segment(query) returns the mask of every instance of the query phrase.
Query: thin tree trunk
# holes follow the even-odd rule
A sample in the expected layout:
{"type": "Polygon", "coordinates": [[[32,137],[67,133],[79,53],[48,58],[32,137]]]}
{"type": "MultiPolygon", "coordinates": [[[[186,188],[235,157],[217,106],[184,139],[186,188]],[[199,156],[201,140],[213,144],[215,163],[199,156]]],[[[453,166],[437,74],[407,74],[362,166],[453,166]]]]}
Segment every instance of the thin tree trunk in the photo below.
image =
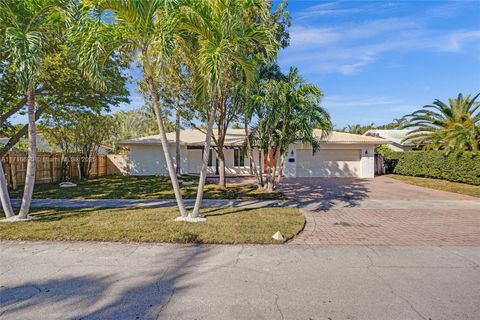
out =
{"type": "Polygon", "coordinates": [[[203,198],[204,188],[207,172],[209,153],[211,143],[211,139],[216,109],[216,99],[212,99],[214,104],[211,109],[208,119],[207,129],[204,147],[202,167],[201,168],[199,181],[197,194],[194,208],[192,213],[190,217],[195,218],[199,217],[202,202],[203,198]]]}
{"type": "MultiPolygon", "coordinates": [[[[227,131],[223,129],[225,128],[219,128],[218,131],[218,139],[216,139],[217,148],[217,152],[219,164],[219,179],[217,187],[221,190],[226,190],[226,176],[225,161],[224,144],[226,132],[227,131]]],[[[220,121],[224,121],[222,117],[220,121]]]]}
{"type": "Polygon", "coordinates": [[[14,214],[11,203],[8,191],[7,184],[2,164],[0,159],[0,199],[6,218],[9,218],[14,216],[14,214]]]}
{"type": "Polygon", "coordinates": [[[260,185],[257,187],[262,188],[264,187],[264,174],[263,169],[264,171],[263,161],[261,160],[264,160],[264,151],[261,149],[259,149],[260,154],[259,165],[259,177],[260,185]]]}
{"type": "Polygon", "coordinates": [[[271,179],[271,166],[272,152],[271,147],[272,146],[268,145],[267,158],[267,166],[266,187],[267,190],[270,190],[270,186],[272,182],[271,179]]]}
{"type": "Polygon", "coordinates": [[[180,112],[180,97],[177,97],[176,106],[176,121],[175,125],[176,133],[176,168],[175,168],[177,176],[181,176],[181,169],[180,148],[180,119],[181,121],[180,112]]]}
{"type": "Polygon", "coordinates": [[[247,117],[245,116],[244,128],[246,139],[246,143],[247,155],[249,159],[251,166],[251,170],[254,174],[256,178],[257,184],[260,184],[260,180],[259,175],[257,171],[256,163],[253,154],[253,150],[250,144],[249,136],[248,123],[247,117]]]}
{"type": "MultiPolygon", "coordinates": [[[[27,97],[25,97],[20,100],[14,106],[9,109],[4,113],[0,115],[0,126],[3,126],[7,119],[19,111],[23,108],[27,101],[27,97]]],[[[42,88],[35,89],[35,95],[37,95],[41,94],[45,91],[45,87],[40,87],[42,88]]],[[[4,104],[8,104],[10,102],[6,101],[8,102],[4,102],[4,104]]],[[[38,115],[36,118],[38,119],[38,115]]]]}
{"type": "Polygon", "coordinates": [[[274,164],[271,183],[269,187],[269,191],[272,192],[274,189],[276,185],[276,178],[277,170],[280,158],[280,150],[281,150],[280,146],[277,146],[276,150],[275,148],[274,163],[274,164]]]}
{"type": "Polygon", "coordinates": [[[282,173],[284,166],[286,156],[283,152],[280,157],[280,164],[278,172],[276,181],[275,182],[274,188],[278,188],[282,175],[282,173]]]}
{"type": "MultiPolygon", "coordinates": [[[[18,141],[28,133],[28,130],[29,124],[25,125],[12,136],[10,137],[8,141],[0,150],[0,158],[3,158],[10,149],[18,143],[18,141]]],[[[40,117],[46,109],[47,107],[45,106],[43,107],[39,107],[35,112],[35,119],[39,119],[40,117]]]]}
{"type": "Polygon", "coordinates": [[[171,156],[169,150],[168,143],[162,117],[160,113],[160,109],[158,99],[158,95],[155,88],[154,82],[152,76],[147,79],[149,85],[150,95],[151,93],[152,104],[155,112],[157,124],[159,128],[160,137],[161,143],[165,158],[169,174],[174,192],[177,203],[180,213],[182,217],[186,217],[187,213],[181,193],[180,188],[171,156]]]}
{"type": "Polygon", "coordinates": [[[19,219],[27,219],[30,208],[34,188],[36,171],[36,161],[37,155],[36,138],[36,134],[35,101],[35,89],[30,89],[27,96],[28,116],[28,155],[26,175],[24,190],[21,206],[19,213],[19,219]]]}
{"type": "Polygon", "coordinates": [[[219,177],[218,188],[221,190],[226,190],[226,186],[225,161],[225,155],[223,150],[223,146],[220,146],[218,149],[219,172],[219,177]]]}

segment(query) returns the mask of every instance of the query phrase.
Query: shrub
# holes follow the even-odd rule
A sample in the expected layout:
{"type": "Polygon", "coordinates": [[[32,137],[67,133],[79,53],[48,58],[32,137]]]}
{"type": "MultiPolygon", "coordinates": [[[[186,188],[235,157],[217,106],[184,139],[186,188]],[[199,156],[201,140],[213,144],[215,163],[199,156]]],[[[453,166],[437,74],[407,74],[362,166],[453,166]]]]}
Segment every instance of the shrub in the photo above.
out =
{"type": "Polygon", "coordinates": [[[480,185],[480,155],[476,154],[471,154],[459,155],[451,154],[447,156],[442,151],[406,151],[399,159],[393,173],[411,176],[416,176],[443,179],[451,181],[460,182],[477,185],[480,185]]]}

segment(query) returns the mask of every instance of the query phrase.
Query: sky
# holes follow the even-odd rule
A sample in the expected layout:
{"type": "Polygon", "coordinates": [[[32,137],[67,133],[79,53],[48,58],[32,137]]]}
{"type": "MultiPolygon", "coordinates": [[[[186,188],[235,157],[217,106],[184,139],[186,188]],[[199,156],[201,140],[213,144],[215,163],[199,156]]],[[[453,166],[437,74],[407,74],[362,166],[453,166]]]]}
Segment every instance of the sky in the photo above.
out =
{"type": "Polygon", "coordinates": [[[297,66],[306,81],[318,85],[324,92],[323,106],[329,111],[336,128],[342,128],[348,124],[386,124],[438,99],[445,101],[450,97],[456,97],[458,93],[475,94],[480,92],[480,1],[403,1],[399,2],[381,1],[300,1],[290,0],[288,8],[292,16],[291,39],[290,46],[280,53],[279,62],[284,71],[291,66],[297,66]]]}
{"type": "MultiPolygon", "coordinates": [[[[312,1],[290,0],[287,9],[291,14],[290,46],[279,53],[279,64],[286,73],[290,67],[297,67],[306,82],[315,84],[321,88],[324,94],[322,104],[330,114],[335,128],[341,129],[349,124],[386,124],[438,99],[445,101],[450,97],[456,97],[458,93],[475,94],[480,92],[480,0],[446,1],[312,1]]],[[[135,81],[129,84],[131,103],[120,108],[127,111],[144,105],[143,98],[136,90],[135,81]]],[[[134,70],[134,80],[140,76],[139,70],[134,70]]],[[[24,117],[18,117],[14,122],[25,122],[24,117]]],[[[281,2],[275,0],[274,8],[281,2]]]]}

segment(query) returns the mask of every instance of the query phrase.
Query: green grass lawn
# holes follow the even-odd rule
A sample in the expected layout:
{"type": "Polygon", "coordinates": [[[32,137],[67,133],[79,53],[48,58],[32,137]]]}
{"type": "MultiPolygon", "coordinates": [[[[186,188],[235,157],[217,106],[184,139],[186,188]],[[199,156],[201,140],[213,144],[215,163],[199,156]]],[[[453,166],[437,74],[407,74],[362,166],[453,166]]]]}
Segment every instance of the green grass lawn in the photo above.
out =
{"type": "MultiPolygon", "coordinates": [[[[106,199],[110,198],[123,199],[173,199],[174,195],[169,177],[117,177],[105,177],[78,182],[78,186],[71,188],[60,188],[58,183],[48,184],[36,184],[33,197],[39,199],[46,198],[69,199],[106,199]]],[[[256,186],[227,185],[227,191],[217,189],[216,184],[206,184],[204,198],[211,199],[285,199],[285,196],[279,192],[268,193],[258,190],[256,186]]],[[[194,181],[193,185],[180,187],[184,198],[195,198],[197,190],[197,185],[198,177],[186,176],[180,178],[184,181],[194,181]]],[[[17,191],[11,190],[10,194],[12,198],[20,198],[24,189],[19,187],[17,191]]]]}
{"type": "Polygon", "coordinates": [[[178,210],[174,208],[122,209],[101,209],[95,208],[85,209],[54,208],[56,209],[33,209],[31,215],[36,219],[28,222],[0,223],[0,239],[21,240],[56,240],[89,241],[142,242],[199,243],[224,244],[253,243],[261,244],[279,243],[270,237],[279,230],[288,240],[302,230],[305,222],[303,215],[296,208],[273,208],[251,209],[239,208],[213,209],[206,209],[201,212],[207,217],[207,221],[202,223],[175,222],[174,218],[178,215],[178,210]]]}
{"type": "Polygon", "coordinates": [[[444,180],[438,179],[427,178],[419,177],[405,176],[394,174],[388,174],[387,176],[391,178],[399,180],[406,183],[418,186],[439,190],[447,191],[476,197],[480,197],[480,186],[472,185],[444,180]]]}

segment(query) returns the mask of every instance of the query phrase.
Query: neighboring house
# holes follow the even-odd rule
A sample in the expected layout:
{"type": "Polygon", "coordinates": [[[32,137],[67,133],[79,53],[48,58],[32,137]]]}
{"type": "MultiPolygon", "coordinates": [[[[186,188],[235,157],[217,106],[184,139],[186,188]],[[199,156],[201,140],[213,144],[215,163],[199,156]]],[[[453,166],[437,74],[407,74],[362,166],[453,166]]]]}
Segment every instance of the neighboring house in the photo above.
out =
{"type": "MultiPolygon", "coordinates": [[[[374,177],[374,149],[376,145],[389,144],[387,140],[380,138],[337,132],[332,132],[328,138],[322,142],[320,150],[313,155],[311,146],[297,143],[290,146],[288,152],[283,173],[286,177],[356,177],[369,178],[374,177]]],[[[129,149],[129,175],[151,175],[168,173],[160,141],[159,136],[149,136],[119,142],[129,149]]],[[[251,175],[249,160],[243,153],[245,138],[244,129],[228,129],[225,141],[225,161],[227,175],[251,175]]],[[[199,174],[202,162],[203,147],[205,135],[197,130],[187,130],[181,132],[180,146],[181,150],[181,170],[183,174],[199,174]]],[[[215,151],[211,149],[208,170],[208,174],[216,174],[218,171],[215,151]]],[[[167,134],[170,154],[175,159],[175,132],[167,134]]],[[[253,156],[260,161],[264,161],[256,148],[253,156]]],[[[315,134],[320,138],[321,131],[316,129],[315,134]]]]}
{"type": "Polygon", "coordinates": [[[418,146],[417,144],[407,141],[403,141],[411,130],[382,130],[372,129],[367,131],[364,135],[369,136],[383,138],[391,142],[388,146],[391,150],[396,151],[407,151],[421,149],[423,145],[418,146]]]}

